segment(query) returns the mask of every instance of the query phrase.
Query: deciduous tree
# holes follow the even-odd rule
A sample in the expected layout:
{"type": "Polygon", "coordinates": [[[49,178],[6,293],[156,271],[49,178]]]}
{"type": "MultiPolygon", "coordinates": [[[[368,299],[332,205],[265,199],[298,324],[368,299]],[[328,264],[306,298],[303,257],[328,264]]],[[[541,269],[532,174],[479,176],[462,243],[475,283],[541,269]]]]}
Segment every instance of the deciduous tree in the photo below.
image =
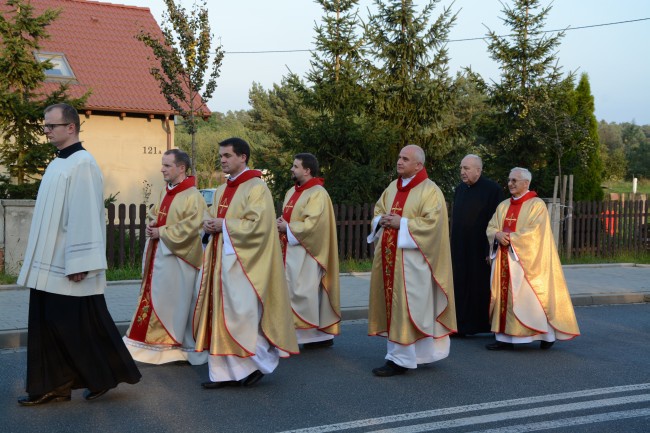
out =
{"type": "Polygon", "coordinates": [[[157,63],[150,70],[160,85],[161,91],[169,104],[183,119],[184,126],[191,137],[192,172],[195,173],[197,123],[209,113],[206,104],[216,88],[224,53],[220,44],[212,51],[212,36],[209,23],[207,5],[205,1],[199,4],[195,3],[191,12],[187,11],[173,0],[165,0],[167,10],[163,15],[162,31],[163,41],[155,34],[144,31],[137,35],[138,39],[151,48],[157,63]]]}

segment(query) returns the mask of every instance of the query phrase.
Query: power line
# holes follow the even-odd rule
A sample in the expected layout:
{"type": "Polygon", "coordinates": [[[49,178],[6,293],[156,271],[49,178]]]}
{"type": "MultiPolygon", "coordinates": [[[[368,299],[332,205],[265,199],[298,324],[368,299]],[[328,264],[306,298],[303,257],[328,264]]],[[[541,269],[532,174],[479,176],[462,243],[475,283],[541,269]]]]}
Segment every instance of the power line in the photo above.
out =
{"type": "MultiPolygon", "coordinates": [[[[650,20],[650,17],[637,19],[590,25],[575,27],[570,27],[563,29],[541,31],[541,33],[548,33],[572,31],[575,30],[592,28],[625,24],[650,20]]],[[[313,50],[307,49],[294,49],[292,50],[271,50],[249,51],[225,51],[226,54],[260,54],[283,53],[289,53],[310,52],[313,50]]],[[[460,39],[446,40],[447,43],[481,40],[488,39],[484,36],[482,37],[466,38],[460,39]]],[[[505,37],[507,36],[501,35],[498,37],[505,37]]],[[[506,35],[510,37],[514,35],[506,35]]]]}
{"type": "MultiPolygon", "coordinates": [[[[548,33],[563,32],[575,30],[591,28],[609,26],[636,22],[650,20],[650,17],[646,18],[642,18],[638,19],[615,22],[582,26],[574,27],[568,27],[564,29],[546,30],[539,33],[548,33]]],[[[459,42],[479,40],[487,39],[487,37],[477,37],[475,38],[471,38],[451,40],[447,40],[447,42],[459,42]]],[[[502,35],[501,35],[498,37],[507,37],[502,35]]],[[[506,35],[509,36],[514,36],[512,35],[506,35]]]]}

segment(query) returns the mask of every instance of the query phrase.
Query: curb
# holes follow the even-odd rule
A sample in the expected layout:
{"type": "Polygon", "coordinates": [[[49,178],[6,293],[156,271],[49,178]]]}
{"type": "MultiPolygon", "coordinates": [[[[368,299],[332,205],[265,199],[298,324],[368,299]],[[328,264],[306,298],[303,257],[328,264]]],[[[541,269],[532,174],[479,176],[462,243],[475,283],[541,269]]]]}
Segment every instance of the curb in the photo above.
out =
{"type": "MultiPolygon", "coordinates": [[[[17,329],[15,330],[6,330],[0,331],[0,350],[15,349],[27,346],[27,338],[28,334],[27,329],[17,329]]],[[[117,322],[115,323],[120,335],[124,335],[128,329],[130,322],[117,322]]]]}
{"type": "Polygon", "coordinates": [[[634,292],[632,293],[600,294],[575,295],[571,297],[572,302],[575,307],[580,306],[594,306],[603,305],[622,304],[645,303],[650,303],[650,292],[634,292]]]}

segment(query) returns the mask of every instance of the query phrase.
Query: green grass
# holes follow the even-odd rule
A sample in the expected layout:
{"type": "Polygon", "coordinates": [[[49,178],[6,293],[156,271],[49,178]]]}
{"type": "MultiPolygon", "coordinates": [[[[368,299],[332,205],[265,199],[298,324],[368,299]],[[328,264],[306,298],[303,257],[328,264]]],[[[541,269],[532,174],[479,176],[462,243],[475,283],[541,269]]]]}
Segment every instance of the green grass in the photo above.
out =
{"type": "Polygon", "coordinates": [[[108,269],[106,273],[107,281],[135,280],[141,280],[141,267],[137,266],[133,267],[128,266],[123,268],[118,268],[108,269]]]}
{"type": "Polygon", "coordinates": [[[340,261],[339,265],[340,269],[340,273],[359,272],[369,272],[372,268],[372,259],[365,260],[361,260],[348,259],[340,261]]]}
{"type": "Polygon", "coordinates": [[[589,255],[585,255],[578,257],[573,257],[569,260],[564,257],[561,258],[562,264],[566,265],[585,264],[623,263],[650,264],[650,251],[637,254],[631,253],[620,253],[615,256],[609,257],[600,257],[589,255]]]}
{"type": "Polygon", "coordinates": [[[17,277],[17,276],[12,275],[1,272],[0,275],[0,285],[11,285],[16,283],[17,277]]]}
{"type": "MultiPolygon", "coordinates": [[[[604,189],[605,194],[612,192],[617,193],[621,193],[632,194],[632,181],[609,181],[603,183],[604,189]]],[[[650,179],[639,179],[637,186],[637,193],[650,194],[650,179]]]]}
{"type": "MultiPolygon", "coordinates": [[[[561,258],[562,264],[566,265],[587,264],[621,263],[650,264],[650,252],[638,253],[640,254],[623,253],[607,258],[592,256],[574,257],[568,261],[565,257],[561,258]]],[[[113,269],[107,270],[107,281],[137,280],[141,280],[141,268],[138,266],[113,269]]],[[[340,273],[361,272],[367,272],[371,271],[372,265],[372,260],[359,260],[347,259],[340,262],[340,273]]],[[[0,285],[10,285],[16,283],[17,276],[11,275],[0,271],[0,285]]]]}

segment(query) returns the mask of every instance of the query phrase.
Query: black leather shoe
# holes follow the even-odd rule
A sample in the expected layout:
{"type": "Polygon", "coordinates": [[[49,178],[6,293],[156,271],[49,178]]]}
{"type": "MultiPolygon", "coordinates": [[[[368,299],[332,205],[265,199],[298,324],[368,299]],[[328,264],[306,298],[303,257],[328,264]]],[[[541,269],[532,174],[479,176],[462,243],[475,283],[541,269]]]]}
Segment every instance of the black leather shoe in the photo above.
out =
{"type": "Polygon", "coordinates": [[[44,404],[51,402],[70,401],[71,397],[70,393],[66,394],[61,394],[55,391],[53,391],[45,394],[33,396],[29,395],[18,398],[18,403],[24,406],[32,406],[44,404]]]}
{"type": "Polygon", "coordinates": [[[91,391],[88,389],[86,389],[83,394],[84,399],[90,401],[94,400],[105,394],[109,391],[109,389],[105,389],[97,391],[91,391]]]}
{"type": "Polygon", "coordinates": [[[332,339],[328,339],[328,340],[306,343],[303,344],[303,349],[313,349],[329,347],[333,346],[334,340],[332,339]]]}
{"type": "Polygon", "coordinates": [[[389,377],[403,374],[409,369],[398,365],[392,361],[388,360],[383,367],[374,368],[372,371],[373,374],[380,377],[389,377]]]}
{"type": "Polygon", "coordinates": [[[499,341],[489,344],[485,345],[486,349],[496,351],[509,350],[513,350],[514,348],[514,344],[512,343],[507,343],[499,341]]]}
{"type": "Polygon", "coordinates": [[[260,381],[264,376],[265,375],[258,370],[255,370],[255,371],[245,378],[241,380],[242,385],[246,387],[252,386],[253,385],[260,381]]]}
{"type": "Polygon", "coordinates": [[[540,341],[540,349],[544,350],[548,350],[549,349],[553,346],[554,342],[540,341]]]}
{"type": "Polygon", "coordinates": [[[209,381],[201,383],[201,386],[205,389],[216,389],[226,387],[238,387],[241,385],[239,381],[226,381],[216,382],[209,381]]]}

